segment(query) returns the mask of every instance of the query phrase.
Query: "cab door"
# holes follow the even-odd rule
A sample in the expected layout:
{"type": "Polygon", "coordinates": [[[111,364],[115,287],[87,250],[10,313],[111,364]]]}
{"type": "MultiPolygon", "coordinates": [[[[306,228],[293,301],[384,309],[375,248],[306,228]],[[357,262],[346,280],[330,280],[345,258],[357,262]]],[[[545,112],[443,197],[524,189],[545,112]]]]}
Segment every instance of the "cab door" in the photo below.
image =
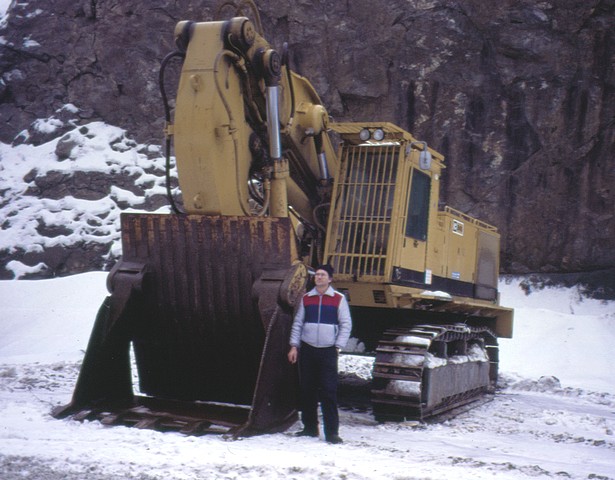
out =
{"type": "Polygon", "coordinates": [[[407,285],[431,283],[431,277],[430,272],[426,272],[426,259],[431,187],[431,177],[417,168],[412,168],[410,178],[410,190],[407,201],[407,210],[401,248],[400,265],[394,271],[393,282],[407,285]]]}

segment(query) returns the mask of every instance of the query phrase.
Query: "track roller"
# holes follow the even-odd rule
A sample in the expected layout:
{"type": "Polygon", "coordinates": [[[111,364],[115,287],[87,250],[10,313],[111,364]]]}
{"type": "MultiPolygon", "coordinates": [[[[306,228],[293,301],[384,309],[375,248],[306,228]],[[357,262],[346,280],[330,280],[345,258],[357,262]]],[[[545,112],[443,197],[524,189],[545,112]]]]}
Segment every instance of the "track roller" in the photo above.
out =
{"type": "Polygon", "coordinates": [[[411,328],[399,328],[385,331],[376,351],[376,360],[373,371],[372,400],[374,415],[378,421],[393,420],[422,419],[448,411],[478,399],[482,394],[494,392],[497,375],[498,355],[497,338],[488,328],[476,328],[463,325],[419,325],[411,328]]]}

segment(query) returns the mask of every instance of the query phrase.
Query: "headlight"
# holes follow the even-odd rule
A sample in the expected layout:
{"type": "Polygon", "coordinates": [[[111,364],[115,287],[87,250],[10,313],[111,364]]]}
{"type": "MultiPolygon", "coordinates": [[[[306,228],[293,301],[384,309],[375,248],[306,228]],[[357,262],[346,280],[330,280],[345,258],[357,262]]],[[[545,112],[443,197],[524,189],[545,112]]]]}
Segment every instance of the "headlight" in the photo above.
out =
{"type": "Polygon", "coordinates": [[[365,142],[365,141],[369,140],[371,135],[369,130],[365,128],[361,130],[359,134],[360,139],[365,142]]]}
{"type": "Polygon", "coordinates": [[[379,128],[375,130],[374,129],[373,136],[372,134],[374,140],[378,141],[382,141],[384,138],[385,134],[383,130],[379,128]]]}

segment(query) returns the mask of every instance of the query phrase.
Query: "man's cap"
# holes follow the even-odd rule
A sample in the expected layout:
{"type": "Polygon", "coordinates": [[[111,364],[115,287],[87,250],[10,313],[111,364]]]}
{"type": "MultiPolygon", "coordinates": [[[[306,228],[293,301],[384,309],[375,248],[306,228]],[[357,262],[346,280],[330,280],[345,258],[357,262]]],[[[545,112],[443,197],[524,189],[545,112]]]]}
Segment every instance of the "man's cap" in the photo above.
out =
{"type": "Polygon", "coordinates": [[[316,270],[322,270],[326,271],[330,278],[334,277],[333,276],[334,271],[333,267],[329,264],[324,264],[317,267],[316,270]]]}

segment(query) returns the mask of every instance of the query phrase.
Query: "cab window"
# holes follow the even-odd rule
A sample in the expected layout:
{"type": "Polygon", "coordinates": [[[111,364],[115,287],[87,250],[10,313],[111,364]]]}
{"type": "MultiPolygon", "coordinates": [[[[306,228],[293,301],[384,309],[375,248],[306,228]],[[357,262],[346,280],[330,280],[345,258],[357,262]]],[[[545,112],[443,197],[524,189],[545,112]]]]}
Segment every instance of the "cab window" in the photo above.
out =
{"type": "Polygon", "coordinates": [[[430,187],[431,178],[428,175],[413,168],[411,184],[411,189],[408,210],[405,235],[425,242],[427,238],[429,207],[430,187]]]}

